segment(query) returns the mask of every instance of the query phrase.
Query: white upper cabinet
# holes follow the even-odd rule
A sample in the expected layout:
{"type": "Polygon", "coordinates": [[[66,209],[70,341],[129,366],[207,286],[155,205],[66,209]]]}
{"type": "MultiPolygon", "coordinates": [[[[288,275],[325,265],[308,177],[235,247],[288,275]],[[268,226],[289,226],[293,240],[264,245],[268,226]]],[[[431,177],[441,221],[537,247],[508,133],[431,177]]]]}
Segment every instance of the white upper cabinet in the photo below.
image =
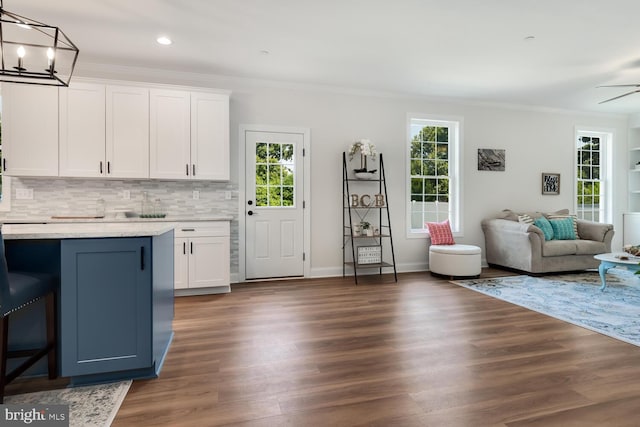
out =
{"type": "Polygon", "coordinates": [[[97,177],[106,175],[105,146],[105,86],[97,84],[73,83],[67,88],[61,88],[59,92],[59,123],[60,137],[59,146],[60,176],[67,177],[97,177]]]}
{"type": "Polygon", "coordinates": [[[148,89],[135,87],[102,85],[101,84],[76,83],[67,88],[60,88],[60,176],[73,177],[148,178],[149,116],[148,89]]]}
{"type": "Polygon", "coordinates": [[[150,97],[150,178],[170,179],[229,180],[229,96],[224,94],[163,90],[151,90],[150,97]]]}
{"type": "Polygon", "coordinates": [[[217,180],[229,180],[230,176],[229,163],[229,99],[227,95],[204,93],[191,93],[191,161],[196,169],[192,168],[192,177],[196,179],[217,180]]]}
{"type": "Polygon", "coordinates": [[[191,179],[190,136],[190,96],[189,92],[170,90],[159,90],[151,89],[150,94],[150,178],[179,179],[191,179]]]}
{"type": "Polygon", "coordinates": [[[3,156],[3,170],[6,175],[21,176],[140,179],[153,178],[175,180],[230,180],[229,149],[229,95],[202,91],[180,90],[158,86],[130,86],[125,82],[97,81],[75,81],[67,88],[6,83],[2,84],[3,156]]]}
{"type": "Polygon", "coordinates": [[[122,178],[149,178],[149,89],[136,87],[118,86],[107,86],[106,91],[106,150],[107,172],[109,177],[122,178]]]}
{"type": "Polygon", "coordinates": [[[45,176],[49,177],[58,175],[58,87],[3,83],[2,87],[3,161],[3,174],[10,176],[45,176]]]}

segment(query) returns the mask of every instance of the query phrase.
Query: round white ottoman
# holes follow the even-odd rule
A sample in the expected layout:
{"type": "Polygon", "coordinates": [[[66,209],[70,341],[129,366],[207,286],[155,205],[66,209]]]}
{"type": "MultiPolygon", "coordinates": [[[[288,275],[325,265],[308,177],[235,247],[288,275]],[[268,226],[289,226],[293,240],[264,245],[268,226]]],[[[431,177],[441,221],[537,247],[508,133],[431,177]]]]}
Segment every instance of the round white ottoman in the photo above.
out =
{"type": "Polygon", "coordinates": [[[457,276],[461,277],[472,276],[479,276],[481,272],[481,248],[471,245],[455,244],[453,245],[431,245],[429,249],[429,268],[432,273],[447,276],[457,276]]]}

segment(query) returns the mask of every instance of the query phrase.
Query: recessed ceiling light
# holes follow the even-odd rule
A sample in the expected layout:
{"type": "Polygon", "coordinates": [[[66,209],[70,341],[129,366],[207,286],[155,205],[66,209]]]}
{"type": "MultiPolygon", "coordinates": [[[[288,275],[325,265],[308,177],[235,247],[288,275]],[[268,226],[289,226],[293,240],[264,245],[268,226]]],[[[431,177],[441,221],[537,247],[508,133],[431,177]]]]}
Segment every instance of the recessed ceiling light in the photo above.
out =
{"type": "Polygon", "coordinates": [[[270,54],[270,51],[265,49],[261,50],[260,49],[260,53],[264,55],[266,55],[270,54]]]}
{"type": "Polygon", "coordinates": [[[172,40],[169,38],[165,36],[162,36],[157,38],[157,43],[161,44],[162,45],[170,45],[172,44],[172,40]]]}
{"type": "Polygon", "coordinates": [[[531,35],[524,37],[523,41],[531,41],[535,40],[535,36],[531,35]]]}

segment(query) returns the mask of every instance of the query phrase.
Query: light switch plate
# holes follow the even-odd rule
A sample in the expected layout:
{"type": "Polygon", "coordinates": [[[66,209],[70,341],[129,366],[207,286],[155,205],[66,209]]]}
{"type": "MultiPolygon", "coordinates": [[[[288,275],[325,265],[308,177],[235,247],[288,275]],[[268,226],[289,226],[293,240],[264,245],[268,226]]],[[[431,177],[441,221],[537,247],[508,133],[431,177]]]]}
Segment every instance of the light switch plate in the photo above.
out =
{"type": "Polygon", "coordinates": [[[193,193],[193,200],[199,200],[200,198],[200,194],[198,190],[194,190],[193,193]]]}
{"type": "Polygon", "coordinates": [[[123,199],[126,200],[130,200],[130,190],[124,190],[122,194],[123,199]]]}
{"type": "Polygon", "coordinates": [[[19,200],[32,200],[34,196],[33,189],[27,188],[18,188],[20,189],[16,189],[16,199],[19,200]]]}

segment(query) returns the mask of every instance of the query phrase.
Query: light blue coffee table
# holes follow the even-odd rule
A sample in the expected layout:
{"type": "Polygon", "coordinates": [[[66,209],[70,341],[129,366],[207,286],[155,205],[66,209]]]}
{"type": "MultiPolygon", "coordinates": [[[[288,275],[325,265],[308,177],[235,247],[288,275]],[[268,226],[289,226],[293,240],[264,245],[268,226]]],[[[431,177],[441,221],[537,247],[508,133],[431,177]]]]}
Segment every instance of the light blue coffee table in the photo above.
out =
{"type": "Polygon", "coordinates": [[[628,270],[634,272],[640,270],[640,257],[635,257],[625,253],[606,253],[593,256],[595,259],[600,261],[600,265],[598,269],[602,285],[600,289],[603,292],[607,287],[605,275],[610,268],[617,267],[624,267],[628,270]],[[625,257],[628,259],[623,259],[625,257]]]}

